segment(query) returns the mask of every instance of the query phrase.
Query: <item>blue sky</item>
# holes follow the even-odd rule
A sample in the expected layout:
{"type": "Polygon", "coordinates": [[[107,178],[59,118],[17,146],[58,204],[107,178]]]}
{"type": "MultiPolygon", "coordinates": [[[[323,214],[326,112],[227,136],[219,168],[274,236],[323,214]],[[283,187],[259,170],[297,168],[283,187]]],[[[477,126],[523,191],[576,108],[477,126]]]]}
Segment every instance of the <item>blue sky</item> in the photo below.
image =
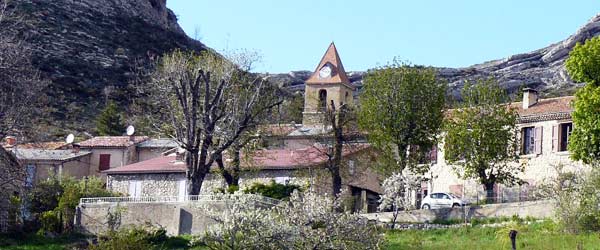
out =
{"type": "Polygon", "coordinates": [[[306,0],[300,1],[277,0],[168,0],[167,6],[177,14],[180,24],[189,36],[196,37],[205,44],[219,51],[245,49],[258,52],[262,55],[262,60],[253,71],[281,73],[293,70],[313,70],[331,41],[335,42],[346,70],[365,70],[387,63],[395,57],[417,64],[452,67],[462,67],[537,49],[566,38],[600,11],[600,3],[596,0],[561,1],[557,0],[507,0],[497,1],[475,0],[428,0],[396,1],[373,0],[369,1],[347,0],[306,0]]]}

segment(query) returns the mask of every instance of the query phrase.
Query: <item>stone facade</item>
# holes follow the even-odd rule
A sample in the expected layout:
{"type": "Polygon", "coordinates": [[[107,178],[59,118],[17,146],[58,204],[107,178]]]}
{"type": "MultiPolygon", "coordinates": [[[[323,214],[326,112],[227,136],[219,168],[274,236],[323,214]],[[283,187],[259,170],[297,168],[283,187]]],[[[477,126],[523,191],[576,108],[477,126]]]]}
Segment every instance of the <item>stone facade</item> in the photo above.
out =
{"type": "Polygon", "coordinates": [[[156,196],[177,196],[179,193],[179,182],[187,180],[184,173],[163,173],[161,174],[132,174],[110,175],[107,178],[107,188],[114,192],[132,196],[131,190],[133,183],[138,182],[141,189],[139,196],[143,197],[156,196]]]}
{"type": "MultiPolygon", "coordinates": [[[[528,127],[541,128],[542,133],[540,146],[542,147],[538,153],[526,154],[521,154],[518,164],[523,164],[526,170],[518,176],[528,183],[522,186],[508,187],[499,184],[496,191],[496,196],[503,202],[524,200],[534,198],[535,190],[539,185],[557,176],[557,168],[560,164],[565,171],[585,171],[587,168],[580,162],[576,162],[570,159],[570,153],[567,151],[559,151],[553,143],[557,138],[554,134],[553,128],[562,124],[572,123],[571,119],[564,119],[560,120],[551,120],[523,123],[518,124],[519,132],[528,127]]],[[[485,196],[483,188],[476,180],[464,180],[459,178],[452,166],[447,164],[444,159],[443,144],[438,145],[437,157],[438,161],[432,167],[428,176],[433,179],[423,187],[423,194],[427,189],[427,193],[440,192],[449,192],[459,196],[463,196],[474,201],[485,196]]],[[[521,138],[521,146],[523,142],[521,138]]]]}

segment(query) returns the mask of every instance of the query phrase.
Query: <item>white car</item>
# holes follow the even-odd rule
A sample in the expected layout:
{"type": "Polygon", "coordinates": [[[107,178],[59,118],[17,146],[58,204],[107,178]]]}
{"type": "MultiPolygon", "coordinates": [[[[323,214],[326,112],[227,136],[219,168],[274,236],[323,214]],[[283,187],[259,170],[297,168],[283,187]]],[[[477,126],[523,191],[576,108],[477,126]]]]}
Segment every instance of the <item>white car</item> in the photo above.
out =
{"type": "Polygon", "coordinates": [[[454,208],[463,206],[467,205],[467,203],[454,195],[449,193],[431,193],[422,200],[421,205],[422,203],[421,209],[428,209],[449,208],[454,208]]]}

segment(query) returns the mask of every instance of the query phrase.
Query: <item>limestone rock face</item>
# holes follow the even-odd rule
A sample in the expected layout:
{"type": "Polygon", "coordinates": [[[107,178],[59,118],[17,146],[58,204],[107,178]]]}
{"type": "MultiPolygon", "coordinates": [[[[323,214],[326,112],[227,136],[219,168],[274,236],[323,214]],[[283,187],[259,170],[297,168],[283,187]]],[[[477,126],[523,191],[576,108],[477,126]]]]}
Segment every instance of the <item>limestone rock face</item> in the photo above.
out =
{"type": "MultiPolygon", "coordinates": [[[[497,79],[503,87],[511,93],[515,92],[522,86],[536,89],[546,96],[556,96],[572,94],[581,84],[574,83],[568,76],[564,65],[569,53],[578,42],[582,43],[586,40],[600,34],[600,14],[598,14],[574,34],[562,41],[528,53],[513,55],[506,58],[482,63],[464,68],[438,68],[438,75],[447,80],[450,88],[450,93],[457,98],[465,81],[470,80],[493,77],[497,79]]],[[[272,79],[282,85],[287,86],[294,90],[303,90],[303,81],[307,79],[310,74],[305,71],[295,71],[287,74],[271,75],[272,79]]],[[[362,78],[365,72],[348,72],[349,77],[354,84],[360,87],[362,83],[362,78]]]]}
{"type": "Polygon", "coordinates": [[[199,51],[209,49],[199,42],[188,38],[177,22],[177,18],[173,12],[166,7],[166,0],[14,0],[18,13],[22,14],[27,24],[23,29],[25,38],[34,51],[34,63],[52,82],[48,91],[51,98],[50,102],[55,111],[52,115],[52,125],[66,129],[79,130],[93,128],[93,120],[99,109],[104,103],[106,94],[126,107],[135,92],[129,85],[135,65],[177,48],[199,51]]]}

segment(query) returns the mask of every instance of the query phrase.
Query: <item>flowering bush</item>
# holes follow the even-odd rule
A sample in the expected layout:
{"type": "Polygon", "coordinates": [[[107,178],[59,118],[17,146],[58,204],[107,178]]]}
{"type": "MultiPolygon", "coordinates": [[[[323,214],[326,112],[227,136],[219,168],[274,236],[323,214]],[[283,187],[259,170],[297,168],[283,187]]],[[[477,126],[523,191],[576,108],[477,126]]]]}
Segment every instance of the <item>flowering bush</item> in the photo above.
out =
{"type": "Polygon", "coordinates": [[[399,211],[409,209],[413,209],[414,207],[411,201],[410,193],[418,188],[421,180],[417,177],[400,173],[394,173],[383,181],[382,186],[384,192],[380,199],[380,204],[378,208],[381,211],[392,209],[393,215],[391,223],[391,228],[394,228],[399,211]]]}
{"type": "Polygon", "coordinates": [[[345,212],[339,212],[340,200],[317,195],[312,190],[302,193],[295,191],[290,197],[289,201],[270,207],[264,205],[251,196],[239,194],[228,195],[224,193],[222,197],[225,203],[224,209],[218,210],[206,207],[207,214],[217,222],[215,226],[206,232],[201,240],[211,249],[378,249],[382,238],[374,225],[370,225],[367,220],[356,214],[345,212]]]}

